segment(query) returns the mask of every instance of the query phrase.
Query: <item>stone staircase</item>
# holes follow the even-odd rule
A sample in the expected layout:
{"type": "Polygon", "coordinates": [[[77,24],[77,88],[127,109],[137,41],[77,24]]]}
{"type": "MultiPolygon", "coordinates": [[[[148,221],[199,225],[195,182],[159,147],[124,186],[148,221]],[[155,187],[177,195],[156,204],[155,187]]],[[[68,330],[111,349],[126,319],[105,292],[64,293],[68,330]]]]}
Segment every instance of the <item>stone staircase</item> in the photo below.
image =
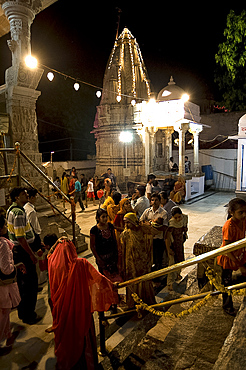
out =
{"type": "MultiPolygon", "coordinates": [[[[243,353],[240,357],[242,366],[242,362],[246,355],[245,346],[245,318],[246,314],[245,303],[242,303],[244,297],[233,297],[235,309],[241,307],[233,325],[235,319],[223,312],[222,305],[222,298],[218,296],[198,311],[180,319],[160,318],[151,314],[146,313],[142,319],[137,319],[136,314],[106,341],[106,347],[111,351],[107,357],[103,358],[100,364],[100,369],[124,369],[135,370],[139,369],[150,370],[179,370],[183,369],[201,370],[205,369],[224,370],[244,369],[234,358],[237,354],[239,348],[243,353]],[[116,345],[120,332],[128,334],[116,345]],[[127,333],[130,326],[134,327],[127,333]],[[111,349],[115,342],[115,348],[111,349]],[[234,356],[229,355],[232,351],[234,356]]],[[[196,269],[193,269],[181,283],[175,287],[175,293],[168,294],[165,288],[162,294],[168,300],[188,295],[199,293],[196,277],[196,269]]],[[[178,313],[190,306],[192,301],[169,307],[169,312],[178,313]]]]}
{"type": "MultiPolygon", "coordinates": [[[[36,209],[42,232],[40,237],[43,238],[46,234],[51,233],[55,233],[59,237],[64,236],[68,236],[71,240],[73,239],[72,224],[56,211],[51,208],[51,206],[46,203],[42,203],[42,205],[37,206],[36,209]]],[[[88,249],[88,245],[85,240],[85,236],[80,232],[80,227],[76,222],[75,226],[76,240],[76,249],[78,254],[88,249]]],[[[53,203],[58,207],[61,212],[65,211],[61,205],[61,200],[53,203]]],[[[71,212],[67,212],[66,214],[67,218],[71,212]]]]}

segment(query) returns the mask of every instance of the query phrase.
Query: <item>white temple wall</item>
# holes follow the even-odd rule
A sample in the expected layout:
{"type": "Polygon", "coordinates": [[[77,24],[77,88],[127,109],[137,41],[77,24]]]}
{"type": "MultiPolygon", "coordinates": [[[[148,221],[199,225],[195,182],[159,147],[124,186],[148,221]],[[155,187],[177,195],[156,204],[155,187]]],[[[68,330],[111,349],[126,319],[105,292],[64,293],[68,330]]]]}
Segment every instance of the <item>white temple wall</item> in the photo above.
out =
{"type": "MultiPolygon", "coordinates": [[[[218,190],[231,191],[236,191],[237,161],[237,149],[201,149],[199,152],[199,158],[200,168],[205,165],[211,165],[213,170],[214,182],[214,188],[218,190]]],[[[193,170],[194,165],[193,154],[193,150],[187,150],[185,153],[188,157],[191,162],[191,169],[193,170]]],[[[178,163],[178,150],[174,150],[173,153],[174,162],[178,163]]]]}

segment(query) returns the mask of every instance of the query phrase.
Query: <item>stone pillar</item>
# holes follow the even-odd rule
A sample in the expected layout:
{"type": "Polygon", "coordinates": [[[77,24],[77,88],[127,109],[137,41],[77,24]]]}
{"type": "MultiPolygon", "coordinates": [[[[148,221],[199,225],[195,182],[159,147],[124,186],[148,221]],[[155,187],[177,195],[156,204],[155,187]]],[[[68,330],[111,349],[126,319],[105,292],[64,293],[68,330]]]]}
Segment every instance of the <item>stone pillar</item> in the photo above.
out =
{"type": "Polygon", "coordinates": [[[173,127],[169,127],[165,129],[165,145],[163,150],[164,150],[165,155],[164,160],[165,162],[164,167],[165,171],[169,171],[169,161],[171,156],[172,158],[172,134],[174,131],[173,127]]]}
{"type": "Polygon", "coordinates": [[[147,176],[150,172],[150,137],[148,129],[146,127],[145,132],[145,175],[147,179],[147,176]]]}
{"type": "MultiPolygon", "coordinates": [[[[5,76],[6,84],[5,95],[7,112],[9,115],[10,122],[9,133],[11,145],[12,147],[17,140],[21,144],[21,148],[37,165],[41,165],[42,159],[38,149],[38,136],[36,110],[36,102],[41,93],[36,90],[43,73],[43,70],[39,68],[33,69],[28,68],[25,64],[25,60],[26,56],[31,54],[31,37],[30,28],[37,12],[42,8],[42,4],[41,0],[18,0],[6,1],[0,0],[3,9],[10,24],[11,39],[7,42],[12,55],[12,66],[6,70],[5,76]]],[[[36,176],[36,172],[28,173],[31,178],[36,176]]]]}
{"type": "Polygon", "coordinates": [[[154,171],[154,169],[156,161],[155,143],[155,132],[152,126],[150,129],[149,136],[150,160],[150,169],[149,167],[150,172],[149,173],[154,171]]]}
{"type": "Polygon", "coordinates": [[[199,134],[202,130],[203,129],[201,125],[195,125],[197,126],[192,125],[189,130],[193,135],[194,145],[194,168],[193,170],[194,174],[198,174],[200,173],[199,158],[199,134]]]}
{"type": "Polygon", "coordinates": [[[185,134],[188,128],[188,124],[186,123],[181,123],[179,127],[179,174],[181,175],[185,175],[185,134]]]}
{"type": "Polygon", "coordinates": [[[12,65],[15,66],[19,65],[24,60],[26,56],[31,54],[31,42],[30,44],[31,37],[30,28],[33,21],[36,13],[42,9],[42,4],[41,0],[14,0],[8,1],[0,0],[2,7],[9,22],[10,26],[11,40],[8,41],[8,44],[12,52],[12,65]]]}

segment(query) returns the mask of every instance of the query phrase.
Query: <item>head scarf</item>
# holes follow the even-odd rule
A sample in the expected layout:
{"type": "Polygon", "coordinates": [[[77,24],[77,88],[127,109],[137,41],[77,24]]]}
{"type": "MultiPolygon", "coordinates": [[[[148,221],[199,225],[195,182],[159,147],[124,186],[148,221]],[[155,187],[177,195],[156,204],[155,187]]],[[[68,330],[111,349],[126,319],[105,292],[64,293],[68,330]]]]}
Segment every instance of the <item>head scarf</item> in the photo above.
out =
{"type": "Polygon", "coordinates": [[[178,222],[173,216],[169,221],[169,227],[179,228],[186,227],[187,227],[188,221],[188,215],[182,214],[182,217],[180,221],[178,222]]]}
{"type": "Polygon", "coordinates": [[[123,208],[125,203],[127,202],[125,201],[129,201],[128,198],[125,198],[121,200],[119,204],[120,205],[120,209],[118,213],[116,214],[123,214],[123,216],[126,212],[124,208],[123,208]]]}
{"type": "Polygon", "coordinates": [[[135,227],[139,226],[138,221],[138,219],[135,213],[131,212],[126,214],[125,213],[124,220],[126,220],[130,222],[135,226],[137,226],[135,227]]]}

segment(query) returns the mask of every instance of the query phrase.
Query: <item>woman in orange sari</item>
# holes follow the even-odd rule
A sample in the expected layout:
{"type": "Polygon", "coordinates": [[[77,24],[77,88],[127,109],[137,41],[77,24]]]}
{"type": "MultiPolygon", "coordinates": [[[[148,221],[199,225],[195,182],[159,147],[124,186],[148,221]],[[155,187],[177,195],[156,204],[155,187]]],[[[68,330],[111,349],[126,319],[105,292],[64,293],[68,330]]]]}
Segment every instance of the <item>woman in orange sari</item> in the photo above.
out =
{"type": "Polygon", "coordinates": [[[94,324],[92,313],[95,311],[104,311],[108,310],[112,303],[115,303],[113,291],[113,284],[104,276],[99,273],[86,259],[78,258],[75,247],[72,242],[67,239],[60,240],[58,244],[51,248],[48,260],[48,267],[51,292],[51,298],[53,305],[52,313],[53,317],[53,326],[55,337],[55,354],[57,358],[57,369],[67,370],[71,369],[76,365],[82,369],[93,370],[97,368],[97,351],[94,324]]]}
{"type": "Polygon", "coordinates": [[[184,202],[186,194],[185,180],[183,176],[179,175],[178,178],[178,179],[175,183],[173,191],[171,191],[170,195],[170,199],[176,203],[179,204],[184,202]]]}

